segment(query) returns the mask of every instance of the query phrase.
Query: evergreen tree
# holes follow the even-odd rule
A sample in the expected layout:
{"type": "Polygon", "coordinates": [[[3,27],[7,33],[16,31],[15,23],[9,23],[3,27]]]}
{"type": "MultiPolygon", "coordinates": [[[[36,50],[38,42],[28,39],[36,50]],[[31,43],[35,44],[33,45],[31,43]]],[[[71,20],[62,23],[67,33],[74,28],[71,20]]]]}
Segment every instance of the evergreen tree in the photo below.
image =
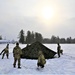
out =
{"type": "Polygon", "coordinates": [[[36,32],[35,35],[35,41],[38,41],[42,43],[43,42],[43,38],[41,34],[36,32]]]}
{"type": "Polygon", "coordinates": [[[24,32],[25,31],[21,30],[19,36],[19,42],[23,44],[24,44],[24,40],[25,42],[24,37],[24,32]]]}
{"type": "Polygon", "coordinates": [[[60,43],[66,43],[66,42],[65,38],[61,38],[60,41],[60,43]]]}
{"type": "Polygon", "coordinates": [[[57,43],[56,38],[53,34],[50,41],[52,43],[57,43]]]}
{"type": "Polygon", "coordinates": [[[58,35],[56,38],[56,42],[54,43],[60,43],[60,39],[58,35]]]}
{"type": "Polygon", "coordinates": [[[75,37],[73,40],[72,38],[72,43],[75,43],[75,37]]]}
{"type": "Polygon", "coordinates": [[[35,42],[35,36],[33,31],[32,30],[31,37],[31,43],[35,42]]]}
{"type": "Polygon", "coordinates": [[[71,43],[71,39],[72,40],[70,36],[68,39],[67,37],[67,43],[71,43]]]}
{"type": "Polygon", "coordinates": [[[32,43],[31,42],[31,32],[29,31],[27,31],[26,42],[28,44],[32,43]]]}
{"type": "Polygon", "coordinates": [[[0,36],[0,40],[2,40],[2,36],[0,36]]]}

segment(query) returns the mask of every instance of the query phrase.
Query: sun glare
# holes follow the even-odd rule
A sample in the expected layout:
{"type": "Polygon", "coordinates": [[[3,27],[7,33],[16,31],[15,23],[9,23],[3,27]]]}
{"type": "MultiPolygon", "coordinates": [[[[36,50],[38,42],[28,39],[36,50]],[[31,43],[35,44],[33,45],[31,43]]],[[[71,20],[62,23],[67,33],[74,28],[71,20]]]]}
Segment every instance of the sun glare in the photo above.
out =
{"type": "MultiPolygon", "coordinates": [[[[39,2],[36,7],[36,14],[38,22],[46,29],[50,28],[48,29],[52,28],[51,29],[57,26],[58,24],[58,22],[59,24],[61,19],[60,18],[60,13],[59,15],[60,9],[60,8],[56,3],[52,2],[49,0],[44,0],[43,4],[42,2],[39,2]]],[[[41,1],[42,0],[40,0],[40,1],[41,1]]]]}
{"type": "Polygon", "coordinates": [[[52,7],[48,6],[45,6],[41,7],[38,15],[39,17],[39,21],[47,25],[50,25],[53,21],[54,15],[54,11],[52,7]]]}
{"type": "Polygon", "coordinates": [[[48,20],[52,18],[54,13],[53,12],[52,8],[48,7],[43,7],[42,12],[41,10],[42,16],[45,20],[48,20]]]}

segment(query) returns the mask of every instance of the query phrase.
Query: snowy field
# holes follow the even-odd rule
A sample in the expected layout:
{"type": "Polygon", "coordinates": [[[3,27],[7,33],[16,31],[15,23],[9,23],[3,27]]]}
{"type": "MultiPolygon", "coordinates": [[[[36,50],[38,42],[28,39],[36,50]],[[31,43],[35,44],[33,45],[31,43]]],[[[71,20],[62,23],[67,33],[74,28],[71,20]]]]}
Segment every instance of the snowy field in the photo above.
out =
{"type": "MultiPolygon", "coordinates": [[[[6,55],[3,60],[2,58],[1,60],[2,55],[0,55],[0,75],[75,75],[75,44],[61,44],[61,48],[64,50],[64,54],[60,56],[62,57],[59,58],[58,59],[56,54],[56,58],[52,59],[48,59],[48,61],[46,58],[46,64],[44,68],[42,70],[41,68],[37,69],[37,60],[22,59],[21,60],[21,69],[16,68],[18,67],[14,68],[13,67],[13,53],[12,55],[13,47],[16,45],[14,44],[10,44],[9,46],[9,50],[10,54],[9,55],[9,59],[6,59],[6,55]]],[[[57,45],[55,44],[43,44],[46,46],[51,49],[55,51],[57,51],[57,45]]],[[[0,53],[6,46],[6,44],[0,44],[0,53]]],[[[23,48],[26,46],[25,44],[21,45],[23,44],[20,44],[20,47],[23,48]]]]}

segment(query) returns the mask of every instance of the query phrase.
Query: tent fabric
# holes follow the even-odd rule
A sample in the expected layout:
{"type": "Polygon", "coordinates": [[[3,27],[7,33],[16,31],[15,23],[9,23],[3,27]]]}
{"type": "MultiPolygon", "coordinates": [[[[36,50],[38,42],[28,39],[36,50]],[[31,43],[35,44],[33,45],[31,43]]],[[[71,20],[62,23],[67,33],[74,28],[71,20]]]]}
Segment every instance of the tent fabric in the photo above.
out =
{"type": "Polygon", "coordinates": [[[39,42],[35,42],[30,45],[27,45],[26,47],[22,49],[23,55],[21,56],[22,58],[31,59],[37,59],[38,57],[38,52],[41,50],[43,53],[46,59],[53,58],[55,57],[53,56],[57,53],[52,50],[43,45],[43,44],[39,42]]]}

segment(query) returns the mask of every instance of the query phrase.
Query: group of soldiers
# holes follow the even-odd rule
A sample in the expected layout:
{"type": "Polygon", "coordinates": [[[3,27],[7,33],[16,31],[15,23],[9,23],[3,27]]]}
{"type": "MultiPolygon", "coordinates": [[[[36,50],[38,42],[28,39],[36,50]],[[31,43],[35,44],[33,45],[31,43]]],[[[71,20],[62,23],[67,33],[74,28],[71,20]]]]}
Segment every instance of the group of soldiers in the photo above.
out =
{"type": "MultiPolygon", "coordinates": [[[[19,66],[21,66],[21,62],[20,64],[21,58],[22,53],[23,55],[21,48],[19,47],[19,43],[17,42],[15,47],[13,49],[13,54],[14,60],[13,67],[16,68],[16,62],[18,62],[18,68],[22,68],[19,66]]],[[[38,54],[38,60],[37,65],[38,67],[41,66],[39,67],[44,68],[45,63],[46,65],[46,60],[42,51],[39,51],[38,54]]],[[[5,55],[5,53],[8,60],[9,58],[9,44],[7,44],[6,48],[1,51],[0,56],[2,53],[2,59],[3,59],[5,55]]],[[[57,53],[59,58],[60,56],[61,51],[61,47],[58,42],[57,53]]]]}
{"type": "MultiPolygon", "coordinates": [[[[13,67],[16,68],[16,63],[18,60],[18,68],[22,68],[20,66],[21,64],[20,63],[22,52],[21,48],[19,47],[19,43],[17,42],[15,47],[13,49],[13,54],[14,60],[13,67]]],[[[2,60],[6,54],[7,59],[9,59],[9,44],[7,44],[6,48],[1,51],[0,56],[2,53],[2,60]]]]}

